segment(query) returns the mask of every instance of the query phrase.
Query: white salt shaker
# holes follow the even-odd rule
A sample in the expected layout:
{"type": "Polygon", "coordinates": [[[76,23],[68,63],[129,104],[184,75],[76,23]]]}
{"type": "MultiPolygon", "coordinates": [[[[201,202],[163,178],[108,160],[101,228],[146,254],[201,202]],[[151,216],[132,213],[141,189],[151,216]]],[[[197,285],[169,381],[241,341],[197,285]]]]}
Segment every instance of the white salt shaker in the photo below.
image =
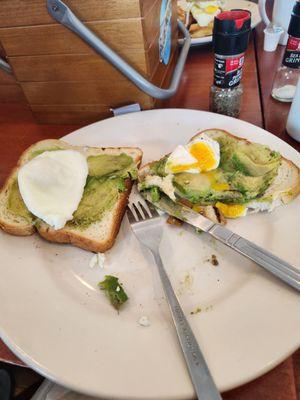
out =
{"type": "Polygon", "coordinates": [[[297,141],[300,142],[300,77],[298,80],[296,91],[291,107],[288,117],[286,129],[289,135],[297,141]]]}

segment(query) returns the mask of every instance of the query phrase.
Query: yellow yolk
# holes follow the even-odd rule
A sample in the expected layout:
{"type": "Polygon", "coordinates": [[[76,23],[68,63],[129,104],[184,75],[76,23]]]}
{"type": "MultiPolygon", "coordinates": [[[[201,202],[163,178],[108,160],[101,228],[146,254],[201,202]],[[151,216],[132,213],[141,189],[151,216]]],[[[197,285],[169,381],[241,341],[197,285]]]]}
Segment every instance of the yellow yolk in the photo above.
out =
{"type": "Polygon", "coordinates": [[[204,8],[205,13],[209,14],[213,14],[219,10],[219,7],[217,6],[213,6],[211,5],[206,7],[205,6],[205,10],[204,8]]]}
{"type": "Polygon", "coordinates": [[[203,211],[203,207],[199,205],[193,205],[192,209],[194,209],[192,210],[198,213],[201,213],[203,211]]]}
{"type": "Polygon", "coordinates": [[[198,163],[193,163],[195,164],[178,165],[175,165],[171,166],[172,173],[174,173],[174,174],[186,171],[190,169],[198,168],[198,163]]]}
{"type": "Polygon", "coordinates": [[[221,191],[230,190],[230,185],[226,182],[219,182],[219,176],[218,171],[208,171],[210,172],[206,172],[205,175],[209,180],[211,188],[212,189],[216,191],[221,191]]]}
{"type": "Polygon", "coordinates": [[[204,142],[196,142],[190,147],[189,151],[192,156],[198,160],[196,169],[197,168],[198,168],[202,171],[207,171],[211,169],[216,168],[216,160],[214,154],[214,153],[210,147],[204,142]]]}
{"type": "Polygon", "coordinates": [[[214,182],[216,183],[212,183],[211,188],[216,191],[222,191],[229,190],[230,188],[229,184],[225,182],[224,183],[220,183],[214,182]]]}
{"type": "Polygon", "coordinates": [[[225,217],[230,218],[237,218],[246,215],[247,207],[243,205],[239,204],[226,204],[219,202],[218,201],[215,205],[218,209],[225,217]]]}

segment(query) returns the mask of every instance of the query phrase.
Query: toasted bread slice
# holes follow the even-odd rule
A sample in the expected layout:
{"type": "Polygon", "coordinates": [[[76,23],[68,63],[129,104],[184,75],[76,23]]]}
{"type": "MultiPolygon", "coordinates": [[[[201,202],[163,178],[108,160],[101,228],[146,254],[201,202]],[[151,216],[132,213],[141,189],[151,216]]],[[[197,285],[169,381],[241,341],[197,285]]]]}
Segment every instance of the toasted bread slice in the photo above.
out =
{"type": "Polygon", "coordinates": [[[33,220],[30,216],[26,217],[20,216],[13,213],[8,209],[9,196],[11,188],[17,178],[17,173],[18,169],[16,166],[7,179],[1,190],[0,195],[0,227],[5,231],[10,234],[20,236],[27,236],[31,235],[35,232],[35,228],[33,224],[33,220]]]}
{"type": "MultiPolygon", "coordinates": [[[[296,166],[293,162],[281,156],[281,164],[279,167],[277,175],[274,180],[264,194],[263,198],[268,198],[272,197],[273,199],[278,201],[278,204],[280,204],[280,200],[283,204],[287,204],[297,197],[300,193],[300,168],[296,166]]],[[[191,140],[191,141],[199,136],[204,133],[214,139],[221,135],[225,134],[239,140],[250,144],[251,142],[246,139],[241,138],[234,135],[226,131],[219,129],[209,129],[200,132],[195,135],[191,140]]]]}
{"type": "Polygon", "coordinates": [[[129,194],[131,189],[132,183],[130,179],[126,179],[126,191],[121,193],[113,208],[104,213],[103,217],[98,221],[91,224],[86,227],[72,227],[66,226],[62,229],[56,230],[52,228],[47,224],[31,215],[30,218],[26,218],[18,216],[9,211],[8,201],[10,190],[17,177],[18,169],[24,164],[41,152],[52,149],[72,149],[80,152],[87,156],[92,156],[104,154],[118,155],[124,153],[132,157],[133,161],[139,166],[142,156],[142,151],[137,148],[131,148],[127,147],[119,148],[102,148],[73,146],[60,140],[44,140],[33,145],[26,150],[19,159],[17,166],[12,172],[8,178],[0,193],[0,227],[7,232],[14,235],[23,236],[32,235],[37,229],[41,236],[50,241],[60,243],[69,243],[90,251],[103,252],[112,247],[117,236],[126,207],[129,194]]]}
{"type": "Polygon", "coordinates": [[[197,23],[195,23],[191,24],[189,30],[191,38],[200,38],[204,37],[211,36],[213,32],[213,22],[208,25],[204,27],[199,26],[197,23]]]}
{"type": "MultiPolygon", "coordinates": [[[[257,198],[257,201],[262,204],[263,207],[256,207],[252,210],[249,202],[249,206],[251,209],[251,213],[261,211],[268,209],[263,203],[268,204],[271,198],[272,205],[269,209],[269,211],[280,205],[289,203],[300,194],[300,169],[292,162],[281,156],[281,162],[276,176],[261,198],[257,198]]],[[[213,139],[216,139],[221,136],[227,135],[241,142],[252,144],[251,142],[245,139],[237,137],[226,131],[218,129],[207,129],[209,130],[202,131],[193,136],[190,141],[194,140],[199,136],[204,133],[213,139]]],[[[214,222],[225,223],[226,219],[214,206],[210,205],[206,206],[201,206],[201,210],[199,212],[214,222]]],[[[139,182],[143,181],[150,171],[151,163],[150,163],[139,169],[139,182]]]]}

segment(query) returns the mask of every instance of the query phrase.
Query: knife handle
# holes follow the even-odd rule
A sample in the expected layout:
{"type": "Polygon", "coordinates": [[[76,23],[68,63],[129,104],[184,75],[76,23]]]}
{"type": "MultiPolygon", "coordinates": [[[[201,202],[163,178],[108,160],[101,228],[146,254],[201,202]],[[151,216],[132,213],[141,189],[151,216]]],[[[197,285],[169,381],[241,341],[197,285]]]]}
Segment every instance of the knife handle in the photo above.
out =
{"type": "Polygon", "coordinates": [[[250,259],[283,281],[297,290],[300,291],[300,270],[294,267],[270,252],[264,249],[224,227],[219,225],[213,225],[208,231],[212,236],[239,253],[250,259]]]}

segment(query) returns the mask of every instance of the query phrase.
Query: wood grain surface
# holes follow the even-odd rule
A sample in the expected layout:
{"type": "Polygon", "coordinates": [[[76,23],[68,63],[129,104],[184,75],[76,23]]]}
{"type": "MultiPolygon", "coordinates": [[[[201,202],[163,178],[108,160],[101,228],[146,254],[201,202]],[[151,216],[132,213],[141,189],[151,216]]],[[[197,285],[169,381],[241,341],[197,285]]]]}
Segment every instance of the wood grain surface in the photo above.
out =
{"type": "MultiPolygon", "coordinates": [[[[86,0],[65,0],[65,2],[76,15],[83,21],[95,21],[115,19],[126,18],[138,18],[142,16],[141,11],[145,12],[144,17],[151,9],[151,0],[86,0]],[[145,2],[144,7],[141,7],[140,2],[145,2]]],[[[48,13],[45,0],[1,0],[0,15],[0,27],[23,26],[27,26],[53,23],[53,19],[48,13]]]]}
{"type": "MultiPolygon", "coordinates": [[[[99,117],[107,117],[110,107],[116,107],[126,104],[136,98],[145,110],[154,105],[153,99],[138,90],[124,76],[68,29],[56,23],[47,23],[41,18],[36,26],[34,16],[28,26],[13,26],[0,28],[0,40],[16,78],[20,86],[5,88],[0,95],[0,100],[5,101],[20,101],[15,92],[21,92],[20,87],[39,122],[50,123],[69,121],[85,123],[92,122],[99,117]]],[[[109,5],[107,1],[88,0],[83,3],[76,0],[70,0],[68,4],[83,15],[83,20],[91,21],[86,23],[88,27],[142,75],[159,86],[168,72],[172,74],[172,68],[161,63],[159,57],[159,41],[161,0],[150,1],[144,0],[118,3],[122,9],[124,3],[130,3],[130,7],[138,7],[139,12],[138,17],[128,18],[127,14],[121,18],[97,20],[96,4],[101,11],[109,5]]],[[[173,1],[172,31],[172,58],[177,47],[177,23],[176,0],[173,1]]],[[[9,6],[4,0],[0,13],[0,27],[1,25],[1,15],[7,15],[8,19],[11,14],[5,7],[12,7],[11,10],[24,7],[24,2],[20,4],[17,0],[12,0],[9,6]]],[[[37,0],[33,6],[32,13],[42,18],[41,2],[37,0]]],[[[110,2],[109,6],[114,8],[114,2],[110,2]]],[[[27,5],[31,6],[31,1],[27,0],[27,5]]]]}
{"type": "MultiPolygon", "coordinates": [[[[116,82],[119,86],[122,95],[122,83],[127,80],[119,71],[99,55],[77,54],[69,54],[67,55],[59,54],[57,55],[27,56],[10,57],[9,61],[14,71],[16,78],[20,83],[29,82],[67,82],[78,81],[83,82],[96,81],[100,82],[104,80],[108,82],[116,82]]],[[[131,52],[125,59],[143,75],[148,75],[147,66],[144,52],[131,52]]],[[[84,102],[89,102],[87,97],[84,102]]]]}
{"type": "MultiPolygon", "coordinates": [[[[25,100],[24,94],[20,86],[16,81],[15,76],[7,73],[0,69],[0,103],[23,103],[25,100]]],[[[0,44],[0,57],[6,59],[4,50],[0,44]]]]}
{"type": "MultiPolygon", "coordinates": [[[[63,54],[95,54],[95,51],[76,35],[71,31],[62,25],[51,23],[53,24],[4,28],[0,28],[0,40],[8,56],[40,55],[63,54]]],[[[131,51],[138,50],[144,50],[144,43],[142,31],[142,20],[138,18],[132,18],[128,19],[122,19],[105,21],[87,22],[86,25],[91,30],[108,45],[121,54],[128,56],[131,51]]]]}

